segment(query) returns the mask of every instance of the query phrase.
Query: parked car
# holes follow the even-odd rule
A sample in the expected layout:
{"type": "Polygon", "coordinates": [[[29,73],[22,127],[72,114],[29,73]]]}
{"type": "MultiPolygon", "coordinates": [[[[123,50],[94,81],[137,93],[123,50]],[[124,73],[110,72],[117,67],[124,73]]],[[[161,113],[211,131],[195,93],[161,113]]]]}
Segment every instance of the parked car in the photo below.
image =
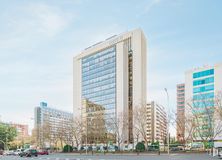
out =
{"type": "Polygon", "coordinates": [[[24,151],[24,149],[18,149],[14,151],[15,155],[19,155],[20,153],[24,151]]]}
{"type": "Polygon", "coordinates": [[[109,153],[110,152],[114,152],[118,151],[118,146],[110,145],[108,148],[109,153]]]}
{"type": "Polygon", "coordinates": [[[218,151],[218,156],[221,160],[222,156],[222,147],[218,147],[216,148],[218,151]]]}
{"type": "Polygon", "coordinates": [[[151,146],[149,146],[148,149],[148,151],[156,152],[160,150],[159,149],[155,147],[151,146]]]}
{"type": "Polygon", "coordinates": [[[21,157],[30,157],[34,156],[37,157],[38,155],[38,153],[36,149],[27,149],[25,150],[18,155],[21,157]]]}
{"type": "Polygon", "coordinates": [[[78,148],[77,147],[73,147],[73,151],[78,151],[78,148]]]}
{"type": "Polygon", "coordinates": [[[222,158],[222,151],[221,151],[219,152],[218,153],[218,157],[222,158]]]}
{"type": "Polygon", "coordinates": [[[97,146],[92,146],[92,150],[94,151],[97,151],[97,146]]]}
{"type": "Polygon", "coordinates": [[[92,146],[88,146],[86,147],[87,151],[92,151],[92,146]]]}
{"type": "Polygon", "coordinates": [[[10,151],[6,151],[5,150],[4,155],[8,156],[12,156],[16,155],[14,151],[12,150],[8,150],[10,151]]]}
{"type": "Polygon", "coordinates": [[[46,150],[39,150],[38,153],[38,155],[48,155],[50,153],[46,150]]]}
{"type": "Polygon", "coordinates": [[[84,148],[86,147],[82,146],[77,149],[80,151],[84,151],[86,149],[84,148]]]}
{"type": "Polygon", "coordinates": [[[179,147],[171,147],[170,150],[173,151],[182,151],[183,149],[179,147]]]}

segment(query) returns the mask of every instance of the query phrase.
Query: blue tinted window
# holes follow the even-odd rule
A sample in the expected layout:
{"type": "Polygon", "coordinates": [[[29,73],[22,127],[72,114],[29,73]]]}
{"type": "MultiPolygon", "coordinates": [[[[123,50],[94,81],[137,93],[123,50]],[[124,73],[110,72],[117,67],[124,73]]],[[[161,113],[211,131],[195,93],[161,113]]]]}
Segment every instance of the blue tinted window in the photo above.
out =
{"type": "Polygon", "coordinates": [[[193,73],[193,78],[197,78],[207,76],[215,74],[214,73],[214,69],[209,69],[211,70],[207,70],[200,72],[193,73]]]}
{"type": "Polygon", "coordinates": [[[82,99],[99,106],[105,109],[105,111],[109,111],[106,113],[115,113],[116,98],[116,54],[115,47],[112,47],[96,53],[92,55],[83,58],[82,61],[82,99]]]}
{"type": "Polygon", "coordinates": [[[214,77],[208,77],[210,78],[200,79],[202,80],[197,80],[193,81],[193,86],[201,85],[211,83],[215,82],[214,81],[214,77]]]}
{"type": "Polygon", "coordinates": [[[193,89],[193,93],[207,92],[208,91],[214,90],[214,85],[207,85],[209,86],[205,86],[194,88],[193,89]]]}
{"type": "Polygon", "coordinates": [[[201,108],[210,107],[214,106],[214,101],[212,100],[213,101],[207,100],[205,101],[197,101],[193,102],[193,107],[196,108],[201,108]]]}
{"type": "Polygon", "coordinates": [[[214,92],[209,92],[211,93],[200,94],[194,95],[193,98],[195,100],[201,100],[206,99],[210,99],[214,98],[214,92]]]}

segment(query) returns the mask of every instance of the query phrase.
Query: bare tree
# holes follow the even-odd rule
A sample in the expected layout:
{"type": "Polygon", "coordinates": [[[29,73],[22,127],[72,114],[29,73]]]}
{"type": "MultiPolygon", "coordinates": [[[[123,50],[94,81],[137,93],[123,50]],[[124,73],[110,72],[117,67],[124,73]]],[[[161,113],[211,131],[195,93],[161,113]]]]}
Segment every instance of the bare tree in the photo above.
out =
{"type": "Polygon", "coordinates": [[[62,121],[60,121],[59,127],[57,129],[57,135],[56,133],[58,140],[59,140],[61,149],[63,149],[63,144],[65,140],[66,128],[65,130],[64,122],[62,121]]]}
{"type": "Polygon", "coordinates": [[[44,146],[44,141],[43,130],[43,126],[42,125],[38,125],[34,130],[33,133],[36,139],[37,145],[38,147],[43,148],[44,146]]]}
{"type": "Polygon", "coordinates": [[[81,119],[81,123],[83,127],[83,128],[79,129],[83,131],[81,139],[82,143],[89,144],[96,144],[99,142],[104,142],[105,138],[108,135],[106,127],[105,112],[105,107],[101,105],[94,103],[88,100],[85,100],[84,103],[83,109],[83,113],[81,119]]]}
{"type": "Polygon", "coordinates": [[[128,128],[128,116],[122,113],[119,113],[117,117],[114,116],[109,118],[109,119],[108,123],[107,123],[109,127],[108,128],[110,129],[108,129],[113,136],[113,139],[115,136],[115,140],[118,146],[119,151],[120,150],[121,144],[125,142],[127,139],[126,135],[125,137],[125,132],[128,128]]]}
{"type": "Polygon", "coordinates": [[[70,127],[69,125],[70,134],[72,141],[72,143],[76,145],[77,147],[78,148],[81,142],[82,135],[83,131],[83,125],[80,118],[78,117],[74,118],[71,122],[70,127]]]}
{"type": "Polygon", "coordinates": [[[200,141],[204,142],[204,144],[208,143],[209,141],[214,142],[214,141],[217,136],[222,134],[222,119],[221,115],[222,111],[222,107],[221,103],[222,99],[221,93],[219,93],[213,97],[209,97],[209,95],[204,94],[200,94],[198,95],[188,103],[187,104],[188,108],[190,109],[189,113],[192,117],[194,125],[193,139],[196,141],[200,141]]]}
{"type": "Polygon", "coordinates": [[[140,136],[145,143],[146,145],[146,149],[148,145],[147,130],[147,109],[146,105],[141,105],[136,109],[135,109],[133,114],[134,122],[134,137],[135,135],[138,137],[136,137],[138,140],[140,136]],[[138,134],[135,134],[136,133],[138,134]]]}
{"type": "Polygon", "coordinates": [[[221,119],[222,119],[222,92],[218,92],[216,96],[215,97],[214,105],[215,105],[216,118],[221,119]]]}
{"type": "Polygon", "coordinates": [[[184,146],[185,148],[185,144],[188,142],[192,142],[194,139],[193,135],[195,131],[196,127],[196,122],[195,124],[193,120],[194,118],[192,114],[187,114],[186,116],[184,115],[183,117],[179,118],[176,116],[175,118],[171,117],[172,119],[172,126],[176,127],[177,130],[179,130],[179,133],[176,134],[179,134],[180,139],[179,140],[184,146]]]}
{"type": "Polygon", "coordinates": [[[51,148],[52,146],[54,151],[55,147],[57,150],[57,144],[59,140],[58,137],[58,135],[55,129],[53,130],[51,130],[51,146],[52,144],[51,148]]]}

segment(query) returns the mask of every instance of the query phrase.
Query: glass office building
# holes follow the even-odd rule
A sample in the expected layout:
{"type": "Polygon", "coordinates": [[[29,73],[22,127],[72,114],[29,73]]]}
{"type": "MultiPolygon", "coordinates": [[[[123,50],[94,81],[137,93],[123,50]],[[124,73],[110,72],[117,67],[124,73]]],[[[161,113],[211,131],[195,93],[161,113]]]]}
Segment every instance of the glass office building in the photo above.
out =
{"type": "Polygon", "coordinates": [[[116,94],[116,53],[114,45],[113,47],[103,50],[82,59],[82,99],[85,99],[90,101],[96,104],[104,106],[105,110],[110,114],[115,114],[116,94]]]}
{"type": "Polygon", "coordinates": [[[213,130],[215,127],[215,99],[217,94],[222,91],[222,85],[221,87],[222,77],[222,65],[221,63],[213,66],[206,66],[187,71],[185,75],[185,103],[186,101],[185,110],[185,116],[189,117],[190,114],[194,115],[195,119],[194,120],[198,125],[196,129],[198,130],[192,135],[196,140],[201,140],[201,139],[214,136],[214,132],[213,130]],[[208,131],[212,130],[212,132],[208,131]]]}
{"type": "Polygon", "coordinates": [[[116,122],[121,116],[128,120],[125,122],[121,122],[121,134],[123,138],[123,142],[132,143],[133,141],[133,118],[131,114],[133,110],[140,105],[146,105],[146,40],[142,30],[138,29],[121,34],[117,36],[113,36],[101,42],[87,48],[75,57],[74,56],[73,69],[74,74],[73,81],[73,101],[74,117],[80,117],[85,124],[85,131],[83,134],[84,138],[83,143],[93,143],[96,141],[91,137],[88,136],[96,135],[95,139],[101,143],[104,136],[111,138],[114,138],[114,144],[117,137],[110,126],[112,126],[111,122],[116,122]],[[99,126],[101,132],[95,132],[95,130],[99,130],[99,126]],[[86,136],[89,139],[86,141],[86,136]],[[94,129],[94,134],[92,132],[94,129]]]}

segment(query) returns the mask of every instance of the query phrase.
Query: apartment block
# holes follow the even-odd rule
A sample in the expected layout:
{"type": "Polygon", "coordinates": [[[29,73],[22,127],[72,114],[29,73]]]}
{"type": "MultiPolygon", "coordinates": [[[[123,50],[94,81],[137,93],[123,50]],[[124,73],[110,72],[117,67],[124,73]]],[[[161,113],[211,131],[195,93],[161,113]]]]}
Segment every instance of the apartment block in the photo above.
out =
{"type": "Polygon", "coordinates": [[[176,130],[177,134],[176,135],[177,141],[182,142],[184,141],[185,124],[185,85],[183,82],[182,84],[178,84],[177,87],[177,104],[176,123],[177,127],[176,125],[176,130]]]}
{"type": "Polygon", "coordinates": [[[157,141],[161,143],[162,144],[166,141],[167,135],[167,115],[164,107],[160,105],[153,101],[152,102],[147,104],[147,136],[148,142],[152,143],[153,142],[157,142],[157,141]]]}
{"type": "Polygon", "coordinates": [[[68,141],[66,142],[70,141],[70,140],[66,138],[71,138],[70,132],[73,120],[73,114],[71,113],[56,109],[52,107],[48,107],[47,103],[46,102],[42,102],[41,101],[40,106],[35,107],[34,115],[35,125],[34,123],[35,131],[37,136],[38,146],[41,147],[49,147],[50,145],[49,141],[58,141],[59,138],[68,141]]]}

